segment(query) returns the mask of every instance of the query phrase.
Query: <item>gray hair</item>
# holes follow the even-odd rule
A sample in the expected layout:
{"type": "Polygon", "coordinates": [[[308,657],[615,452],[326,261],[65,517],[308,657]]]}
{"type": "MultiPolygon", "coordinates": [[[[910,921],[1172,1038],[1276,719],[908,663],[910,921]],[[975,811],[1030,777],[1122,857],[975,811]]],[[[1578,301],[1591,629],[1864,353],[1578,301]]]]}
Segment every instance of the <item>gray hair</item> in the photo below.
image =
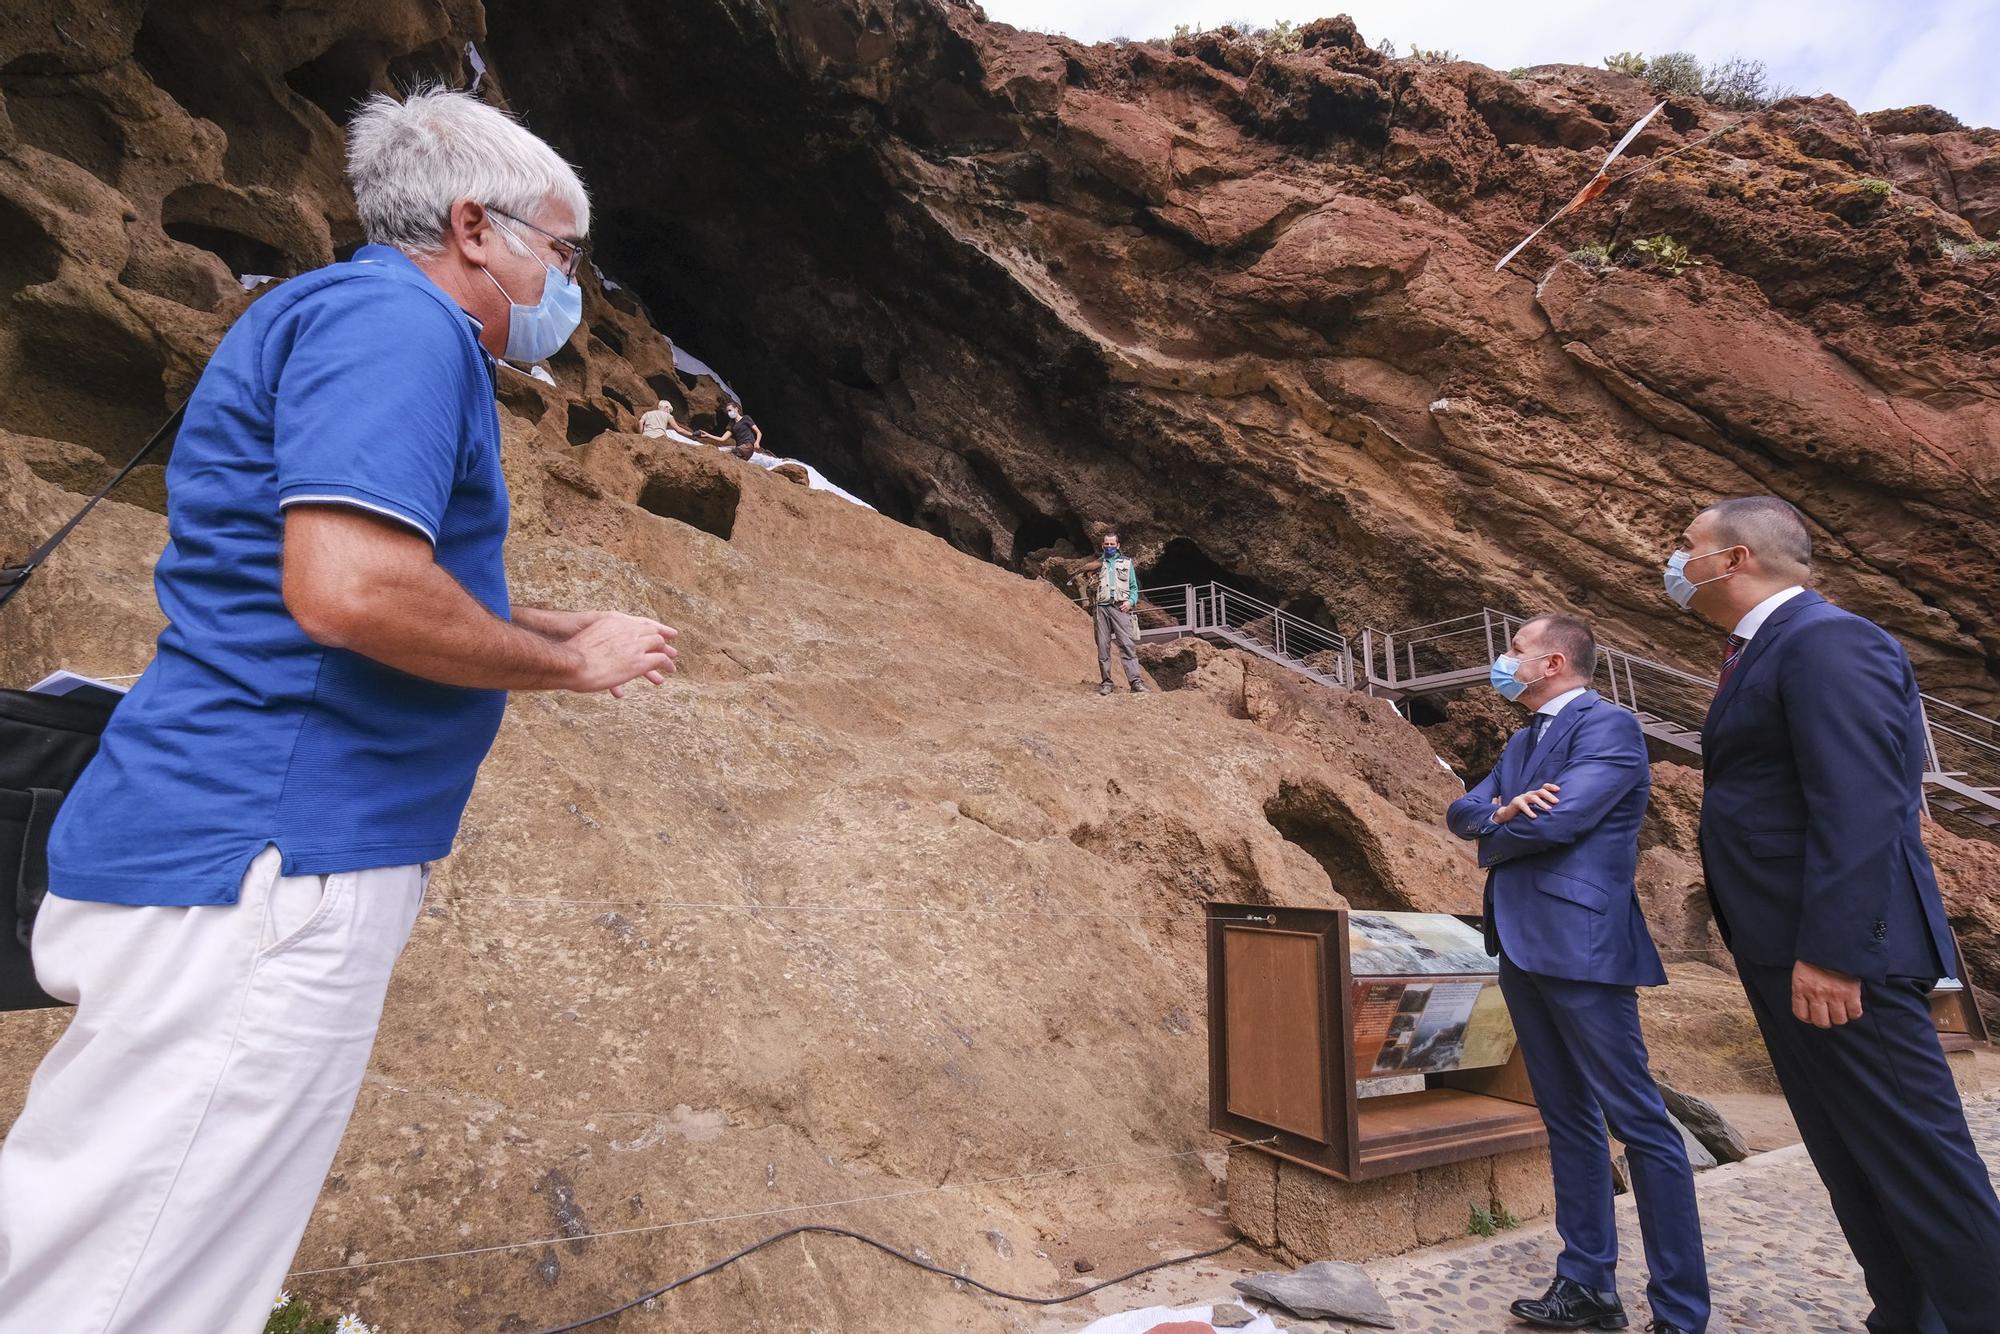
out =
{"type": "Polygon", "coordinates": [[[1755,554],[1761,564],[1781,571],[1788,567],[1801,574],[1811,567],[1811,539],[1802,514],[1791,503],[1774,496],[1764,495],[1722,500],[1704,511],[1714,516],[1718,539],[1729,546],[1742,545],[1755,554]]]}
{"type": "Polygon", "coordinates": [[[347,170],[367,239],[421,258],[438,254],[454,203],[467,200],[531,222],[553,201],[573,211],[579,235],[589,231],[589,199],[577,172],[551,148],[508,114],[467,93],[432,85],[412,90],[402,102],[381,93],[369,98],[348,124],[347,170]]]}

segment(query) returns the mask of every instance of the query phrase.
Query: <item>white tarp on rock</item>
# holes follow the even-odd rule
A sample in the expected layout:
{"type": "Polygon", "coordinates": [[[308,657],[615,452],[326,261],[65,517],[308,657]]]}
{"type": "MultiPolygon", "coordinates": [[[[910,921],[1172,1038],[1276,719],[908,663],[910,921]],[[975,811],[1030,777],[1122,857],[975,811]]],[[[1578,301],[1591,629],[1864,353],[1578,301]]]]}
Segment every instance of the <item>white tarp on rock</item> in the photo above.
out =
{"type": "Polygon", "coordinates": [[[759,451],[750,461],[766,469],[773,469],[786,463],[795,463],[807,472],[810,489],[827,491],[858,506],[873,511],[874,507],[829,481],[824,475],[810,465],[798,460],[788,459],[759,451]]]}
{"type": "MultiPolygon", "coordinates": [[[[1158,1325],[1190,1321],[1208,1322],[1215,1307],[1205,1304],[1183,1308],[1156,1307],[1104,1317],[1086,1326],[1079,1334],[1146,1334],[1158,1325]]],[[[1267,1315],[1259,1315],[1248,1324],[1237,1327],[1229,1334],[1283,1334],[1283,1330],[1267,1315]]]]}

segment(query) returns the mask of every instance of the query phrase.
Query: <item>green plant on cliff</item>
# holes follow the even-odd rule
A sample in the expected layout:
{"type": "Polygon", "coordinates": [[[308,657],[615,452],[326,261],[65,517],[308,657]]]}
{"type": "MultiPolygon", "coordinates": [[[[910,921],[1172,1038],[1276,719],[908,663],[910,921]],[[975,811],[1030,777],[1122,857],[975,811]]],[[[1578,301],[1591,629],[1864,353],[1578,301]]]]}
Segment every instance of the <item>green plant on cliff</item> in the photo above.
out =
{"type": "MultiPolygon", "coordinates": [[[[1269,26],[1257,25],[1247,19],[1238,18],[1224,23],[1217,30],[1228,29],[1239,39],[1266,51],[1295,52],[1302,50],[1303,40],[1293,20],[1281,19],[1269,26]]],[[[1178,42],[1211,31],[1203,24],[1179,23],[1173,27],[1172,40],[1178,42]]]]}
{"type": "Polygon", "coordinates": [[[274,1303],[263,1334],[381,1334],[378,1328],[369,1326],[354,1314],[313,1319],[309,1303],[284,1291],[274,1303]]]}
{"type": "Polygon", "coordinates": [[[1270,49],[1286,52],[1295,52],[1302,49],[1302,38],[1291,19],[1281,19],[1274,22],[1263,38],[1263,44],[1270,49]]]}
{"type": "Polygon", "coordinates": [[[1704,85],[1704,70],[1700,61],[1689,52],[1670,52],[1647,60],[1643,76],[1656,92],[1665,95],[1701,96],[1704,85]]]}
{"type": "Polygon", "coordinates": [[[1422,64],[1439,65],[1456,62],[1461,58],[1458,53],[1449,49],[1439,48],[1435,49],[1412,46],[1408,59],[1422,64]]]}
{"type": "Polygon", "coordinates": [[[1590,243],[1568,253],[1567,258],[1581,266],[1594,271],[1603,269],[1611,262],[1610,247],[1603,243],[1590,243]]]}
{"type": "Polygon", "coordinates": [[[1879,178],[1867,177],[1857,181],[1857,187],[1863,192],[1878,200],[1887,199],[1893,191],[1893,186],[1889,181],[1879,178]]]}
{"type": "Polygon", "coordinates": [[[1767,68],[1763,61],[1739,57],[1732,58],[1707,67],[1703,74],[1701,96],[1712,104],[1725,109],[1739,110],[1760,108],[1787,94],[1788,90],[1771,86],[1767,68]]]}
{"type": "Polygon", "coordinates": [[[1943,241],[1941,247],[1945,257],[1954,262],[1976,262],[2000,258],[2000,240],[1985,240],[1969,243],[1963,243],[1947,239],[1943,241]]]}
{"type": "Polygon", "coordinates": [[[1635,241],[1630,250],[1650,260],[1670,276],[1677,276],[1687,268],[1700,266],[1701,261],[1692,259],[1688,248],[1669,234],[1661,234],[1635,241]]]}
{"type": "Polygon", "coordinates": [[[1762,61],[1738,56],[1707,66],[1690,52],[1672,52],[1649,58],[1638,52],[1626,51],[1602,59],[1606,70],[1646,80],[1659,95],[1698,97],[1725,109],[1752,109],[1762,107],[1788,94],[1789,90],[1771,84],[1767,67],[1762,61]]]}

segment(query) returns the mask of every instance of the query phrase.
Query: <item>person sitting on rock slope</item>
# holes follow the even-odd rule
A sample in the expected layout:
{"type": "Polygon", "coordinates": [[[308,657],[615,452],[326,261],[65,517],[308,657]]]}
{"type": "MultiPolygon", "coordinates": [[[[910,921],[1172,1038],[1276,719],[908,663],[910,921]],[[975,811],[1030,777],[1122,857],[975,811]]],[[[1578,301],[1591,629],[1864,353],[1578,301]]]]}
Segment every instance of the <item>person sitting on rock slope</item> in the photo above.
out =
{"type": "Polygon", "coordinates": [[[733,402],[726,402],[723,409],[727,435],[712,435],[706,432],[699,433],[702,440],[716,445],[743,460],[750,460],[758,451],[763,439],[761,428],[733,402]]]}
{"type": "Polygon", "coordinates": [[[645,437],[657,439],[666,438],[679,429],[670,401],[664,398],[657,400],[657,407],[643,414],[640,420],[641,432],[645,437]]]}

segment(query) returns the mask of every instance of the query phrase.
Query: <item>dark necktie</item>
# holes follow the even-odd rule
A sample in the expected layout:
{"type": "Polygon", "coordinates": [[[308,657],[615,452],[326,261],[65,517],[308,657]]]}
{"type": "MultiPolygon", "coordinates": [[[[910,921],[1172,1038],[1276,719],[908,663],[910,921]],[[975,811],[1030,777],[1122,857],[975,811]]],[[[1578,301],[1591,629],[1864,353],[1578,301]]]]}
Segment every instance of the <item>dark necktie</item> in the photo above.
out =
{"type": "Polygon", "coordinates": [[[1538,747],[1548,725],[1552,720],[1552,714],[1538,713],[1534,716],[1531,740],[1531,751],[1538,747]]]}
{"type": "Polygon", "coordinates": [[[1725,650],[1717,685],[1718,691],[1727,684],[1739,660],[1743,648],[1749,640],[1732,633],[1726,637],[1725,650]]]}

